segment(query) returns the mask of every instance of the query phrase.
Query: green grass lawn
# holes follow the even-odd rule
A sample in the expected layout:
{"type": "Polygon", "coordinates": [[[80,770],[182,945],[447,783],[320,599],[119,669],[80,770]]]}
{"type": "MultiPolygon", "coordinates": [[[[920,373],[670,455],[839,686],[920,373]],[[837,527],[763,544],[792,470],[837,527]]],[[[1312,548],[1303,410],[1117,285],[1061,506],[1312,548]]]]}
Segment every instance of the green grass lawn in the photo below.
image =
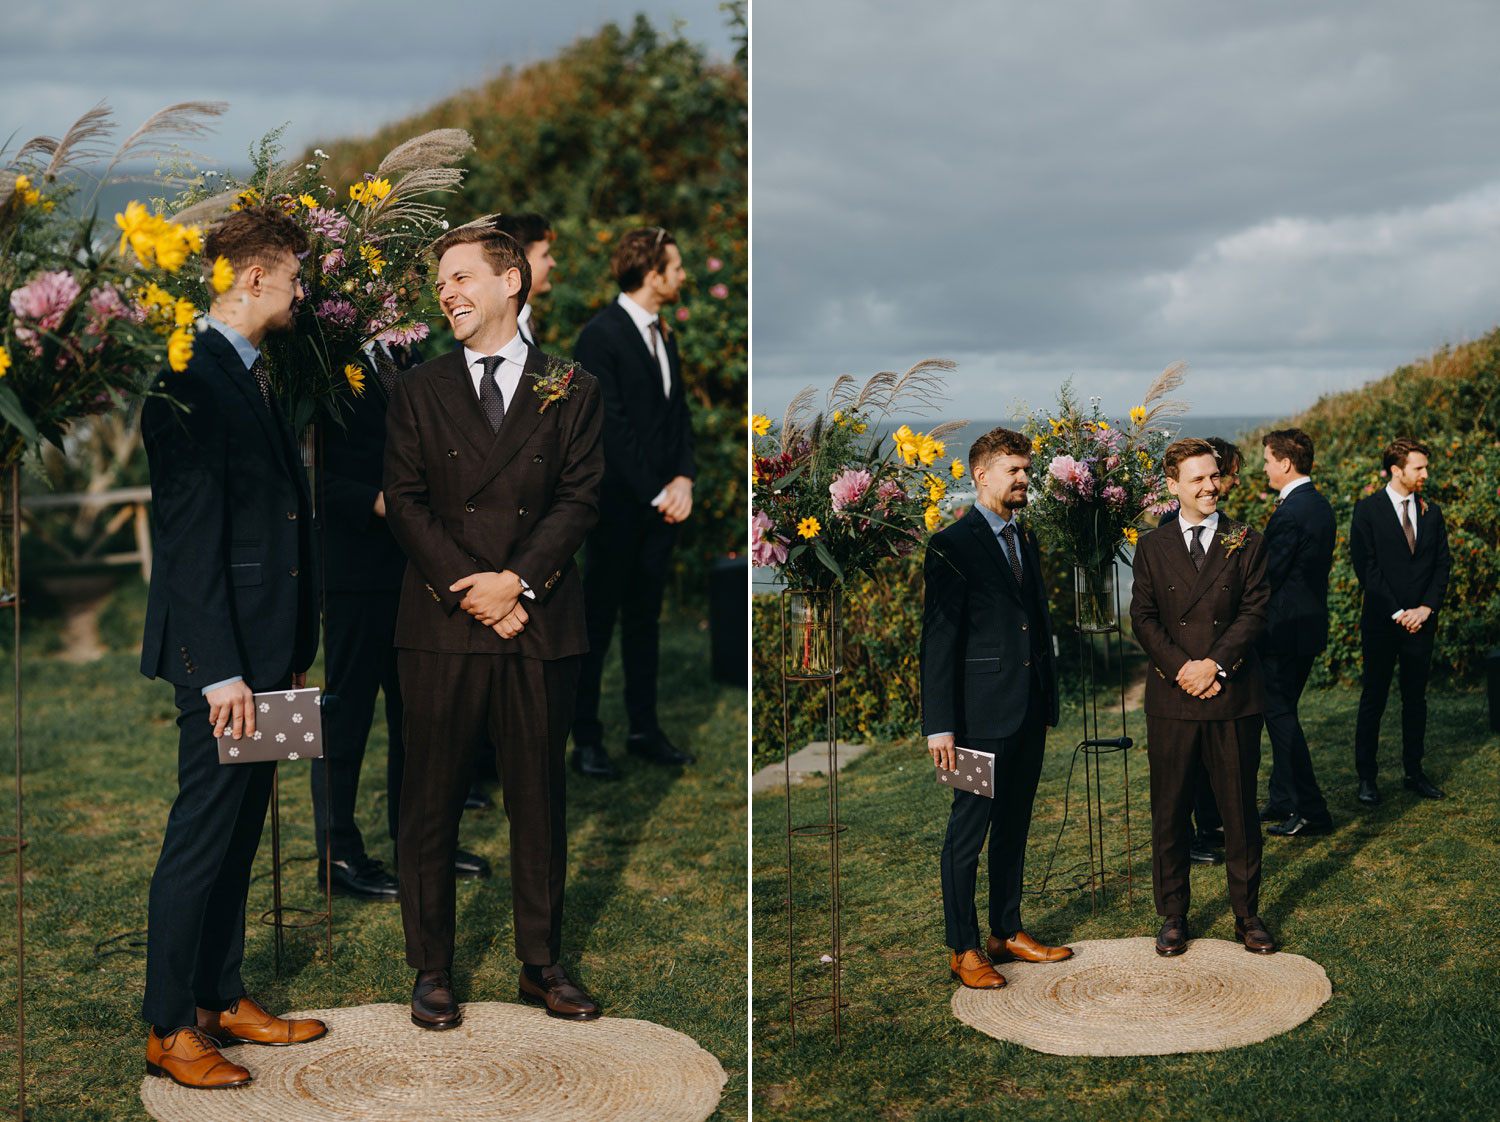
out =
{"type": "MultiPolygon", "coordinates": [[[[1483,694],[1472,692],[1433,696],[1428,731],[1428,771],[1450,796],[1443,802],[1422,801],[1400,787],[1398,701],[1393,698],[1384,729],[1382,806],[1367,811],[1356,804],[1352,743],[1357,690],[1339,689],[1306,695],[1301,707],[1318,774],[1337,824],[1333,836],[1299,840],[1265,839],[1261,913],[1288,949],[1325,967],[1334,996],[1308,1023],[1261,1044],[1222,1052],[1131,1058],[1074,1058],[1045,1055],[987,1037],[952,1017],[937,861],[949,802],[919,741],[880,744],[848,768],[841,781],[844,962],[847,1014],[843,1049],[835,1050],[828,1021],[800,1021],[794,1047],[786,1025],[785,803],[778,792],[754,799],[754,1093],[757,1118],[954,1121],[1014,1116],[1032,1119],[1467,1119],[1500,1117],[1500,854],[1500,740],[1488,730],[1483,694]]],[[[1134,905],[1117,892],[1093,915],[1087,891],[1026,896],[1022,919],[1037,938],[1056,941],[1155,935],[1149,859],[1149,775],[1142,747],[1130,759],[1134,905]]],[[[1065,716],[1065,727],[1052,731],[1029,844],[1027,887],[1037,886],[1058,833],[1068,767],[1080,728],[1065,716]]],[[[825,977],[816,873],[826,869],[827,843],[797,842],[797,893],[811,905],[798,919],[797,983],[815,989],[825,977]]],[[[1190,924],[1194,937],[1234,938],[1222,866],[1194,869],[1190,924]]],[[[1054,869],[1065,869],[1087,858],[1079,766],[1072,813],[1054,869]]],[[[1105,761],[1107,841],[1122,851],[1120,764],[1105,761]]],[[[818,821],[820,789],[795,793],[793,821],[818,821]]],[[[1145,719],[1134,712],[1130,732],[1142,743],[1145,719]]],[[[1269,745],[1263,740],[1262,786],[1269,769],[1269,745]]],[[[981,924],[986,875],[981,861],[981,924]]]]}
{"type": "MultiPolygon", "coordinates": [[[[35,1119],[145,1119],[137,1093],[144,1071],[145,1026],[138,1017],[145,961],[131,954],[96,954],[101,940],[145,927],[147,891],[175,784],[176,734],[171,686],[142,678],[136,669],[143,591],[128,584],[107,611],[101,629],[117,650],[91,666],[68,666],[42,653],[55,644],[44,621],[27,628],[25,683],[28,1116],[35,1119]]],[[[663,630],[662,711],[669,735],[698,754],[699,763],[679,775],[625,758],[618,658],[605,680],[606,726],[627,777],[610,785],[570,777],[570,862],[562,958],[613,1016],[651,1020],[689,1035],[719,1058],[730,1077],[716,1118],[745,1119],[745,691],[712,684],[707,671],[708,634],[696,616],[678,613],[663,630]]],[[[273,976],[272,931],[251,921],[244,975],[252,991],[272,1011],[409,1000],[411,973],[405,965],[398,906],[335,899],[334,962],[330,968],[313,937],[292,935],[279,981],[273,976]]],[[[459,882],[456,982],[464,999],[515,1001],[517,963],[513,957],[506,821],[501,809],[465,815],[460,844],[490,858],[494,879],[459,882]]],[[[286,903],[318,906],[307,766],[283,765],[281,795],[286,903]]],[[[14,914],[13,884],[0,863],[0,1033],[12,1034],[0,1053],[0,1108],[14,1103],[14,988],[14,957],[6,942],[14,914]]],[[[385,733],[381,714],[366,758],[359,819],[372,853],[389,861],[383,788],[385,733]]],[[[269,827],[248,902],[252,918],[271,905],[269,827]]],[[[0,834],[15,814],[12,798],[0,794],[0,834]]],[[[0,728],[13,722],[9,689],[0,703],[0,728]]]]}

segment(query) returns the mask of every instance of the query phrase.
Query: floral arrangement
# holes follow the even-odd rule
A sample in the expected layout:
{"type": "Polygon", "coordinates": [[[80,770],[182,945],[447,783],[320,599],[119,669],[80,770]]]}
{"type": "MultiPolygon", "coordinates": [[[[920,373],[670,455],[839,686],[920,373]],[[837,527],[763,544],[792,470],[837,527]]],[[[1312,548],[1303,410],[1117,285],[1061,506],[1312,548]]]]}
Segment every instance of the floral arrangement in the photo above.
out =
{"type": "Polygon", "coordinates": [[[1118,426],[1103,415],[1097,398],[1092,398],[1087,413],[1079,405],[1068,382],[1060,389],[1056,411],[1034,413],[1024,421],[1023,432],[1032,439],[1031,501],[1024,515],[1039,534],[1058,544],[1077,566],[1091,570],[1102,569],[1136,543],[1140,527],[1148,515],[1159,517],[1173,507],[1160,463],[1173,434],[1159,422],[1185,412],[1186,404],[1166,397],[1183,382],[1185,363],[1168,367],[1150,386],[1142,404],[1130,410],[1128,424],[1118,426]]]}
{"type": "Polygon", "coordinates": [[[943,388],[939,373],[954,368],[954,363],[928,359],[902,374],[878,373],[857,389],[855,379],[842,375],[829,393],[824,411],[811,414],[812,389],[797,395],[779,425],[763,415],[753,416],[751,549],[753,564],[772,567],[790,589],[823,590],[837,587],[888,559],[910,553],[939,522],[949,480],[962,477],[966,468],[957,458],[948,463],[944,437],[962,427],[963,421],[942,424],[923,434],[904,425],[889,435],[879,433],[880,420],[894,412],[910,413],[932,408],[943,388]]]}
{"type": "Polygon", "coordinates": [[[184,103],[165,108],[144,122],[111,156],[103,141],[115,130],[111,111],[102,104],[78,119],[61,138],[33,137],[9,155],[0,148],[0,466],[12,466],[44,440],[59,446],[71,421],[112,410],[143,390],[164,364],[182,370],[192,352],[192,327],[204,286],[199,258],[203,235],[197,226],[166,220],[133,201],[115,219],[120,241],[100,230],[94,208],[99,190],[123,160],[165,155],[157,146],[164,136],[198,136],[225,107],[219,103],[184,103]],[[74,196],[92,179],[94,196],[80,206],[74,196]],[[195,293],[195,298],[172,296],[166,285],[195,293]],[[103,175],[89,175],[84,169],[103,165],[103,175]]]}
{"type": "Polygon", "coordinates": [[[308,235],[311,247],[299,276],[306,295],[296,309],[294,331],[269,337],[263,350],[271,384],[299,435],[320,411],[337,418],[342,394],[365,392],[363,351],[373,341],[402,346],[425,339],[430,329],[420,313],[428,251],[448,225],[442,208],[426,198],[455,191],[464,176],[456,163],[474,147],[468,132],[441,128],[413,137],[391,150],[373,171],[343,188],[327,181],[323,171],[329,155],[316,148],[309,160],[279,161],[279,130],[262,139],[253,155],[254,169],[246,183],[226,183],[210,195],[205,175],[173,201],[176,220],[208,220],[248,205],[272,204],[293,217],[308,235]]]}

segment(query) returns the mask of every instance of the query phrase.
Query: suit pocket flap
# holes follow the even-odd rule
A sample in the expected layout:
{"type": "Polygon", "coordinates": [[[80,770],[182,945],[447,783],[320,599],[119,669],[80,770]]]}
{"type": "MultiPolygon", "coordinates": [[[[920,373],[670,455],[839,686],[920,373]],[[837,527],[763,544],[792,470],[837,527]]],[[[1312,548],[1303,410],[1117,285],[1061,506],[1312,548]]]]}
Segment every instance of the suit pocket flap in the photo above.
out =
{"type": "Polygon", "coordinates": [[[965,674],[996,673],[1001,672],[1001,659],[997,657],[984,657],[982,658],[966,658],[965,663],[965,674]]]}
{"type": "Polygon", "coordinates": [[[262,583],[262,565],[258,562],[250,562],[248,563],[233,563],[229,566],[230,576],[230,581],[233,586],[243,586],[258,585],[262,583]]]}

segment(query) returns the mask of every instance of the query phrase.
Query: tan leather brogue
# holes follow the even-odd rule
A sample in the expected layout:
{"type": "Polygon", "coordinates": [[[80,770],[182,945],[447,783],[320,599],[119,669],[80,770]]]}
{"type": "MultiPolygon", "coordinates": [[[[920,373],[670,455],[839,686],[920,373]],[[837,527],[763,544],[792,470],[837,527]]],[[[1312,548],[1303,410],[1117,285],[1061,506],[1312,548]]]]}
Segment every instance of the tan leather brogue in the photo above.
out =
{"type": "Polygon", "coordinates": [[[994,935],[988,936],[986,951],[992,961],[1001,962],[1015,960],[1038,963],[1063,961],[1073,956],[1073,950],[1066,946],[1048,946],[1037,941],[1025,932],[1020,931],[1010,938],[1003,940],[994,935]]]}
{"type": "Polygon", "coordinates": [[[195,1029],[183,1027],[172,1031],[160,1038],[153,1029],[149,1032],[147,1050],[147,1071],[150,1075],[169,1078],[181,1086],[193,1089],[222,1089],[245,1086],[253,1079],[247,1070],[223,1057],[207,1036],[195,1029]]]}
{"type": "Polygon", "coordinates": [[[241,1043],[280,1046],[304,1043],[321,1038],[329,1031],[323,1021],[312,1019],[285,1019],[272,1016],[248,996],[242,996],[223,1012],[216,1012],[199,1008],[197,1012],[197,1028],[221,1047],[241,1043]]]}
{"type": "Polygon", "coordinates": [[[955,953],[951,958],[950,971],[954,979],[960,981],[965,987],[979,989],[997,989],[1006,986],[1006,980],[995,969],[992,963],[976,949],[966,950],[962,955],[955,953]]]}

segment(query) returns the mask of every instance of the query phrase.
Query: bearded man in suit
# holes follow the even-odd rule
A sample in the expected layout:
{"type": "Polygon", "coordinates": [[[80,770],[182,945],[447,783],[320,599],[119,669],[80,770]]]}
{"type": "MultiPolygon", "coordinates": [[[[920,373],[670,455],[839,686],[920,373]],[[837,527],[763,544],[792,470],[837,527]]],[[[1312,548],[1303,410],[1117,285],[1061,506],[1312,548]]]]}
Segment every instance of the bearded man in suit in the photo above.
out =
{"type": "Polygon", "coordinates": [[[1217,510],[1220,471],[1213,447],[1205,441],[1190,437],[1170,444],[1162,459],[1169,490],[1179,501],[1179,517],[1140,538],[1135,555],[1131,617],[1135,635],[1151,662],[1145,697],[1151,779],[1153,885],[1157,911],[1164,921],[1156,940],[1157,953],[1171,958],[1187,950],[1189,889],[1188,820],[1198,770],[1206,769],[1224,825],[1228,892],[1236,918],[1235,933],[1249,951],[1270,955],[1278,948],[1258,914],[1262,838],[1256,811],[1256,785],[1264,698],[1256,644],[1265,628],[1269,594],[1263,537],[1250,527],[1221,518],[1217,510]]]}
{"type": "Polygon", "coordinates": [[[462,1021],[451,978],[455,937],[454,855],[460,814],[477,752],[487,737],[495,746],[510,829],[515,952],[521,962],[520,997],[560,1018],[593,1019],[600,1007],[559,965],[566,862],[565,747],[581,656],[587,648],[582,589],[572,558],[597,518],[597,493],[603,469],[599,386],[583,369],[553,363],[519,337],[516,320],[530,284],[527,257],[515,240],[486,222],[449,231],[436,245],[438,301],[460,347],[405,374],[396,382],[388,413],[384,484],[388,526],[409,560],[402,588],[395,635],[405,708],[406,763],[399,816],[398,877],[408,964],[416,970],[411,1020],[423,1029],[451,1029],[462,1021]]]}
{"type": "Polygon", "coordinates": [[[1024,434],[998,427],[979,438],[969,450],[969,468],[977,489],[977,503],[963,519],[932,536],[924,562],[924,599],[921,647],[922,727],[934,766],[954,771],[959,746],[994,755],[994,799],[955,788],[940,863],[946,939],[951,951],[950,973],[966,987],[988,989],[1006,985],[992,963],[1017,959],[1034,962],[1062,961],[1072,956],[1071,948],[1041,944],[1023,929],[1020,912],[1025,847],[1048,729],[1059,721],[1059,702],[1045,581],[1035,537],[1014,517],[1027,503],[1031,446],[1024,434]],[[990,837],[988,922],[990,933],[981,952],[974,896],[979,858],[987,833],[990,837]]]}
{"type": "Polygon", "coordinates": [[[142,412],[142,435],[150,467],[155,548],[140,666],[147,678],[164,678],[176,688],[179,791],[171,809],[150,890],[144,1017],[152,1026],[147,1045],[147,1071],[191,1088],[213,1089],[247,1085],[252,1075],[216,1050],[233,1042],[283,1046],[317,1039],[328,1031],[321,1021],[273,1018],[247,995],[241,976],[247,890],[271,792],[275,762],[220,765],[216,738],[255,736],[254,692],[300,687],[318,646],[318,592],[310,529],[311,501],[298,447],[271,390],[259,349],[268,334],[292,330],[294,302],[302,297],[298,256],[307,250],[307,237],[295,223],[275,208],[247,208],[212,227],[204,242],[204,262],[226,259],[234,271],[233,285],[214,300],[184,372],[164,374],[142,412]]]}
{"type": "Polygon", "coordinates": [[[1351,560],[1364,594],[1360,623],[1362,658],[1362,687],[1356,721],[1355,750],[1359,803],[1370,807],[1381,801],[1377,784],[1379,731],[1393,676],[1399,667],[1398,685],[1402,700],[1402,741],[1406,788],[1425,798],[1440,799],[1446,796],[1427,776],[1422,763],[1425,754],[1426,690],[1438,618],[1450,576],[1451,560],[1445,521],[1439,505],[1421,496],[1428,478],[1429,450],[1424,443],[1400,437],[1383,450],[1383,466],[1390,476],[1387,487],[1359,501],[1354,508],[1350,534],[1351,560]]]}

